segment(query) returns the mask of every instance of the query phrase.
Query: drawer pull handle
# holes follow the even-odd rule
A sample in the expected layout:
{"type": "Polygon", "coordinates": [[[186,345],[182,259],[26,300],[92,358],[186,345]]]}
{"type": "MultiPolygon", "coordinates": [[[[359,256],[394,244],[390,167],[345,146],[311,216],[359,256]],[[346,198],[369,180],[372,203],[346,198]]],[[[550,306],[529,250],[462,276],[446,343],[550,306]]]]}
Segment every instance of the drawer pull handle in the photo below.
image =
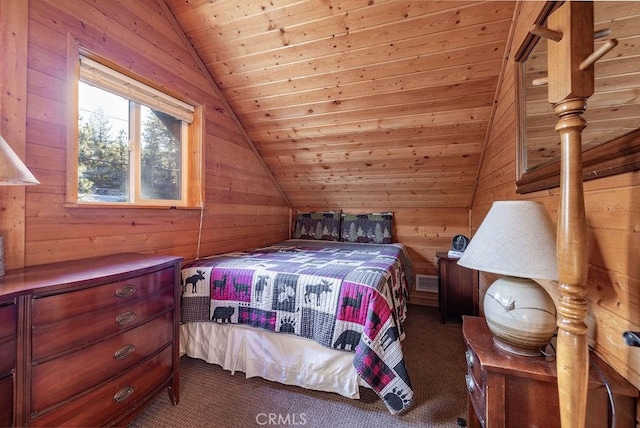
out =
{"type": "Polygon", "coordinates": [[[116,321],[117,325],[123,326],[128,324],[134,321],[137,317],[136,313],[132,311],[128,311],[117,316],[116,321]]]}
{"type": "Polygon", "coordinates": [[[130,285],[126,285],[116,290],[115,295],[116,297],[125,298],[123,297],[128,297],[132,295],[136,292],[136,288],[134,286],[130,285]]]}
{"type": "Polygon", "coordinates": [[[474,364],[473,356],[470,351],[467,350],[465,353],[466,361],[469,368],[473,368],[474,364]]]}
{"type": "Polygon", "coordinates": [[[135,350],[135,347],[132,345],[125,345],[125,346],[118,350],[114,353],[114,358],[118,360],[120,360],[126,358],[132,354],[135,350]]]}
{"type": "Polygon", "coordinates": [[[470,375],[465,375],[466,382],[469,393],[473,393],[474,389],[474,382],[470,375]]]}
{"type": "Polygon", "coordinates": [[[134,392],[134,388],[130,386],[123,388],[114,395],[113,400],[115,403],[119,403],[125,400],[130,397],[133,393],[134,392]]]}

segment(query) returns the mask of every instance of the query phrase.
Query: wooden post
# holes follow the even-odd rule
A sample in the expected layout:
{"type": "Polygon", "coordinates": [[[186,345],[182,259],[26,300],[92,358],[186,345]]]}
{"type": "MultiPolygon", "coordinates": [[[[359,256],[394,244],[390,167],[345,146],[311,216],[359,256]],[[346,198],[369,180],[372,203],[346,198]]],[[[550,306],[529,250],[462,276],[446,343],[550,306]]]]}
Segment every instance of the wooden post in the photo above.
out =
{"type": "Polygon", "coordinates": [[[587,124],[582,115],[587,107],[587,98],[593,94],[594,82],[593,63],[581,71],[580,64],[593,53],[593,2],[566,2],[549,16],[547,23],[549,30],[563,33],[560,41],[548,40],[549,98],[559,119],[555,129],[559,133],[561,141],[561,199],[558,217],[557,254],[560,294],[558,309],[557,369],[561,420],[562,427],[581,428],[585,426],[589,366],[588,362],[587,327],[584,321],[587,314],[586,287],[588,260],[586,221],[582,180],[582,144],[581,133],[587,124]]]}
{"type": "Polygon", "coordinates": [[[560,117],[556,128],[561,138],[561,198],[558,222],[557,253],[560,293],[558,309],[557,369],[562,427],[584,427],[587,400],[588,364],[587,327],[584,321],[587,314],[586,294],[587,253],[586,224],[582,183],[581,140],[581,132],[587,124],[581,116],[586,106],[586,99],[575,99],[555,105],[556,112],[560,117]]]}

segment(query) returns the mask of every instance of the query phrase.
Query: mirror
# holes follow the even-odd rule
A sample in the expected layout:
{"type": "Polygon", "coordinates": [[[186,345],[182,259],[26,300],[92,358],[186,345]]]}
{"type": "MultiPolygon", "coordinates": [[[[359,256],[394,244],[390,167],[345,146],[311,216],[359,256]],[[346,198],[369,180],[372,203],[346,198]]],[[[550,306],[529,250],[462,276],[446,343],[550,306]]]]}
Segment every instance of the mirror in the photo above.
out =
{"type": "MultiPolygon", "coordinates": [[[[594,51],[608,40],[617,39],[618,45],[595,63],[595,91],[588,101],[584,116],[588,125],[582,133],[583,157],[583,179],[587,180],[640,169],[640,30],[640,2],[626,1],[594,1],[594,51]]],[[[547,99],[547,84],[540,80],[547,77],[547,41],[530,33],[516,56],[516,84],[518,108],[517,163],[517,194],[558,187],[560,170],[559,160],[560,140],[554,129],[557,117],[547,99]]],[[[548,1],[535,23],[545,26],[546,17],[560,4],[548,1]]]]}

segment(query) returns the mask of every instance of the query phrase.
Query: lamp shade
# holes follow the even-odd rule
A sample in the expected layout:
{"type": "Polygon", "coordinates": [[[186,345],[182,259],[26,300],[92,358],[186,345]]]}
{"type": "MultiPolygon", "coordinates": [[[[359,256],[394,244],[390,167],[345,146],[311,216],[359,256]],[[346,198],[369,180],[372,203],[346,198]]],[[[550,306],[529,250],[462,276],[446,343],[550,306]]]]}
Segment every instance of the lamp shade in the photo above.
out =
{"type": "Polygon", "coordinates": [[[557,280],[556,248],[555,227],[543,204],[535,201],[495,201],[458,262],[459,265],[476,270],[524,278],[557,280]]]}
{"type": "Polygon", "coordinates": [[[11,148],[4,138],[0,135],[0,185],[21,185],[40,184],[39,182],[28,169],[18,156],[11,148]]]}

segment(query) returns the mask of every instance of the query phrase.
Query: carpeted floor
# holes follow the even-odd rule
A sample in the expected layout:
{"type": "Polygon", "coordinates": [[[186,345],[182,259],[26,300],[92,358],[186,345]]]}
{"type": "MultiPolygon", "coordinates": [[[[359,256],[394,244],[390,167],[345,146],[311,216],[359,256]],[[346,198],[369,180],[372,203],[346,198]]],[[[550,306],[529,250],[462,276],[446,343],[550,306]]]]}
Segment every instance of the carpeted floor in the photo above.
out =
{"type": "Polygon", "coordinates": [[[233,375],[217,366],[187,357],[181,358],[181,397],[178,406],[172,406],[166,393],[162,394],[132,423],[130,427],[199,427],[240,428],[256,426],[291,426],[344,428],[398,427],[431,427],[435,428],[458,427],[458,418],[466,418],[466,404],[464,344],[462,337],[460,321],[450,321],[441,325],[437,308],[410,306],[406,326],[407,335],[403,343],[406,364],[414,390],[414,403],[412,408],[403,415],[393,417],[373,391],[361,388],[361,400],[352,400],[335,394],[312,391],[297,387],[287,386],[257,378],[246,379],[240,372],[233,375]]]}

